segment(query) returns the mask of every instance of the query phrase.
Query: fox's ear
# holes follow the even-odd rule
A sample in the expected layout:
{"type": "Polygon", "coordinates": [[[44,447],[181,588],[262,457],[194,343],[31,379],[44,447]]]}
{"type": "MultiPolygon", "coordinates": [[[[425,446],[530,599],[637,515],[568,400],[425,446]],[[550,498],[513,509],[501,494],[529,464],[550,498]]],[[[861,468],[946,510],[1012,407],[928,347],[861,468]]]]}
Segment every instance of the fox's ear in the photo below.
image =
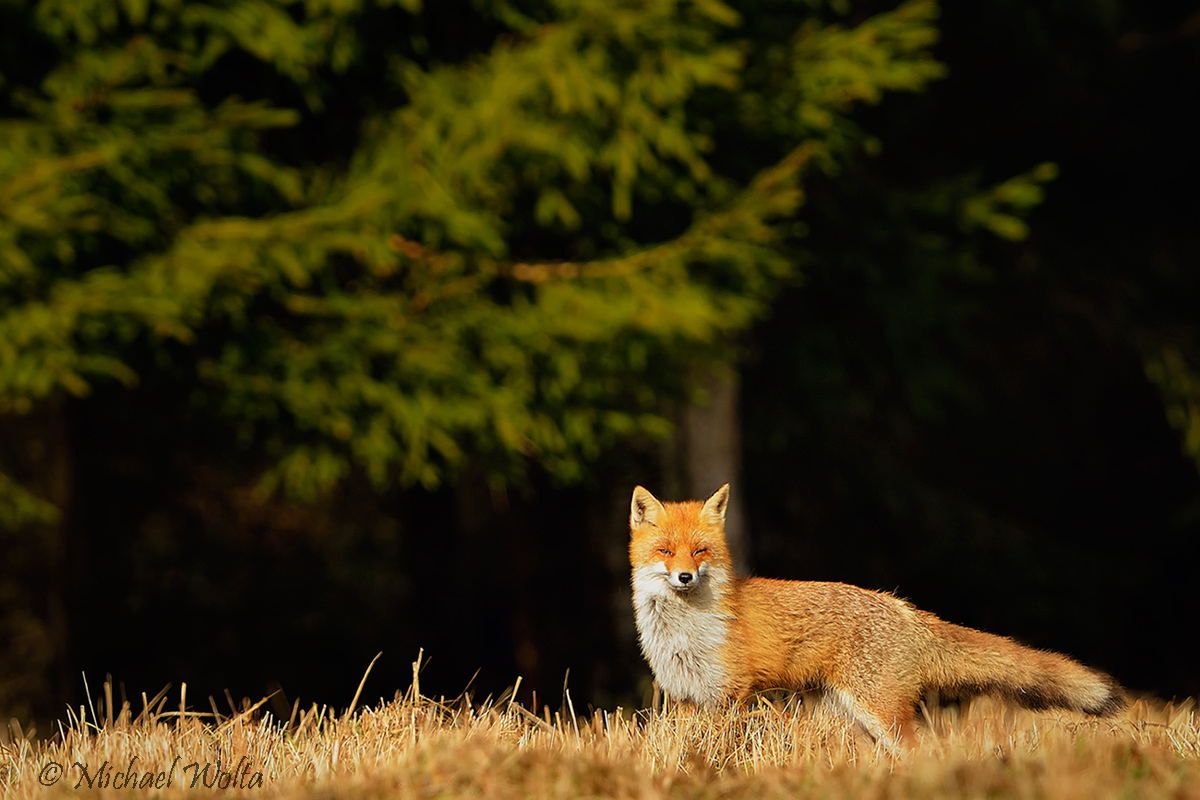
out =
{"type": "Polygon", "coordinates": [[[664,511],[662,503],[658,500],[647,490],[640,485],[634,488],[631,505],[630,525],[632,529],[645,522],[656,526],[660,513],[664,511]]]}
{"type": "Polygon", "coordinates": [[[728,503],[729,489],[728,482],[715,492],[703,505],[700,516],[702,520],[711,525],[723,527],[728,503]]]}

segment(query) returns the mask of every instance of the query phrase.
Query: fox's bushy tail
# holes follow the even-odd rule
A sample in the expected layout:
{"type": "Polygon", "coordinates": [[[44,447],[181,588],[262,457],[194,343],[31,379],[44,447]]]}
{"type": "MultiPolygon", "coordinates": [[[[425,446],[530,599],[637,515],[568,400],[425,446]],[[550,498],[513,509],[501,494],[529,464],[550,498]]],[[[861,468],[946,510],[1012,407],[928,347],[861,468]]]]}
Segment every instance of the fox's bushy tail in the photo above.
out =
{"type": "Polygon", "coordinates": [[[1111,676],[1084,666],[1062,654],[1028,648],[1007,638],[937,620],[929,626],[934,635],[933,651],[927,663],[926,690],[937,690],[945,695],[963,697],[981,694],[994,694],[1029,709],[1063,708],[1100,716],[1116,714],[1127,705],[1126,694],[1111,676]]]}

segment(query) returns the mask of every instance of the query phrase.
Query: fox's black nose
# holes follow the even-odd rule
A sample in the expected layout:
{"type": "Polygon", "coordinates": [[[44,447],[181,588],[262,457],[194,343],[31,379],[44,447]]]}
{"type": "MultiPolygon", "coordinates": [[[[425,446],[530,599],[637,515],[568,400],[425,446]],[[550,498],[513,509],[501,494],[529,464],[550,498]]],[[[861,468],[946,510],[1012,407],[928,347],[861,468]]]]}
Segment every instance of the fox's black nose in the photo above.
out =
{"type": "Polygon", "coordinates": [[[693,574],[689,572],[681,572],[678,577],[679,582],[685,585],[690,583],[693,579],[693,574]]]}

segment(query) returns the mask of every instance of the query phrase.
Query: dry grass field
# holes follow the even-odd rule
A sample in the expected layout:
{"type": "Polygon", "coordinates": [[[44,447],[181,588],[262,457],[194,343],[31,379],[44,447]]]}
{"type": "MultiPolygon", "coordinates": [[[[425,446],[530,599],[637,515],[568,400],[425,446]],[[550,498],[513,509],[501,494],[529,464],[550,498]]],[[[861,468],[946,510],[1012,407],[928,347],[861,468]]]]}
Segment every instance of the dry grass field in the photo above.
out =
{"type": "Polygon", "coordinates": [[[139,698],[137,708],[113,699],[107,684],[93,707],[72,714],[49,739],[29,740],[14,731],[0,749],[0,797],[16,799],[74,794],[173,797],[202,794],[311,798],[516,798],[520,797],[605,798],[923,798],[1200,798],[1200,721],[1191,701],[1177,705],[1138,701],[1120,718],[1100,721],[1058,712],[1033,714],[981,699],[966,707],[926,708],[915,747],[905,754],[886,754],[838,720],[800,704],[760,703],[731,713],[689,713],[684,710],[578,713],[567,694],[561,711],[534,713],[504,697],[494,701],[435,701],[422,696],[418,680],[391,702],[336,715],[322,708],[295,709],[290,720],[276,720],[259,705],[223,713],[209,697],[207,713],[193,709],[192,697],[139,698]]]}

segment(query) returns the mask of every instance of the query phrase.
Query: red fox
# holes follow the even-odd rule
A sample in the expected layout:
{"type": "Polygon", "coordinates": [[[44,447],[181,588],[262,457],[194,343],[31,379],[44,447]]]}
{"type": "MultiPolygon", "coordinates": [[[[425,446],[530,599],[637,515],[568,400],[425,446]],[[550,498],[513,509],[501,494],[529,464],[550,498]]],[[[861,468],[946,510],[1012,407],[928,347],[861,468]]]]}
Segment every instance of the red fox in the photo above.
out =
{"type": "Polygon", "coordinates": [[[1117,714],[1127,703],[1121,687],[1110,677],[1056,653],[1031,649],[1006,638],[949,623],[892,595],[841,583],[793,581],[738,577],[733,571],[723,532],[729,488],[727,483],[705,502],[662,503],[640,485],[633,492],[630,523],[633,602],[641,647],[661,688],[674,698],[710,707],[738,700],[765,689],[820,690],[823,700],[887,746],[911,738],[915,706],[926,692],[937,691],[960,698],[990,692],[1031,709],[1058,707],[1099,715],[1117,714]]]}

